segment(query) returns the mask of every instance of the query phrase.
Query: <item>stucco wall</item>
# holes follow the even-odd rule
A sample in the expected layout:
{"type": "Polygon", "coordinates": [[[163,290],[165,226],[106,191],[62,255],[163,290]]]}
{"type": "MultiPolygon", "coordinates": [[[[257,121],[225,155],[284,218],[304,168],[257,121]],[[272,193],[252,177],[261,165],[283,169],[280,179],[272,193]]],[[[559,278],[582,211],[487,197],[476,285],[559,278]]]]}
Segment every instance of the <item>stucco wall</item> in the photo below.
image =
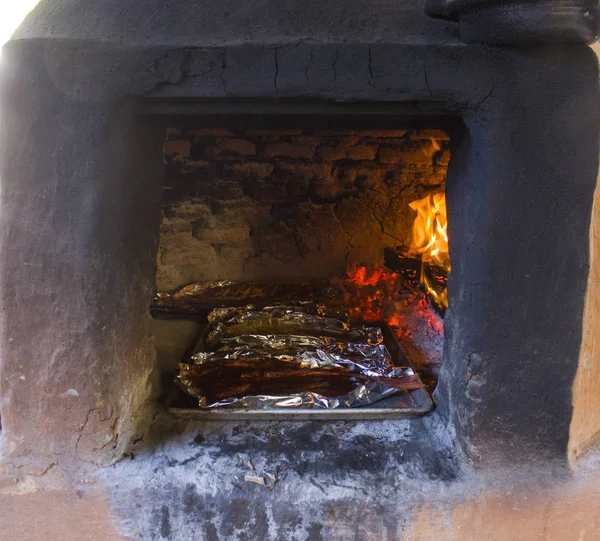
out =
{"type": "MultiPolygon", "coordinates": [[[[590,272],[585,306],[583,336],[581,348],[579,366],[573,389],[573,416],[571,426],[569,448],[569,455],[571,460],[575,459],[589,448],[600,436],[600,190],[596,188],[590,234],[590,272]]],[[[596,44],[592,48],[600,57],[600,45],[596,44]]]]}

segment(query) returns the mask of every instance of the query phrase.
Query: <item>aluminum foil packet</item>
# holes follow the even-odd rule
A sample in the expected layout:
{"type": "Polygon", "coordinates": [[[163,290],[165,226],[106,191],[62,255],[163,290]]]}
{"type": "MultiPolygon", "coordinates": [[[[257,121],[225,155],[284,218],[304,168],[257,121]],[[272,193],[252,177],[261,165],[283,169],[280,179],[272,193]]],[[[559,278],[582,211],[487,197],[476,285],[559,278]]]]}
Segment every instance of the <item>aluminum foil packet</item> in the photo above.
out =
{"type": "Polygon", "coordinates": [[[258,310],[250,308],[238,308],[234,310],[214,311],[209,317],[211,326],[206,336],[206,344],[213,349],[217,347],[229,338],[242,335],[302,335],[320,337],[329,337],[351,342],[360,342],[373,345],[381,344],[384,340],[380,329],[376,327],[351,326],[347,323],[338,319],[301,312],[289,307],[280,305],[258,310]]]}
{"type": "MultiPolygon", "coordinates": [[[[200,398],[199,405],[204,409],[226,408],[231,409],[250,410],[281,408],[308,409],[325,409],[352,408],[371,405],[376,402],[401,392],[397,389],[377,382],[371,382],[359,386],[347,394],[331,397],[327,397],[317,393],[308,391],[280,396],[274,395],[266,395],[248,396],[240,398],[233,398],[207,405],[200,398]]],[[[421,386],[412,388],[420,388],[421,386]]]]}
{"type": "Polygon", "coordinates": [[[212,308],[238,306],[250,304],[260,307],[273,302],[286,302],[290,299],[310,300],[329,299],[340,295],[340,292],[324,281],[305,284],[263,284],[255,282],[245,282],[224,280],[194,282],[174,292],[161,292],[157,294],[151,305],[150,310],[153,317],[162,318],[176,318],[205,319],[212,308]]]}
{"type": "Polygon", "coordinates": [[[249,359],[220,359],[194,365],[180,364],[179,383],[183,385],[189,394],[196,397],[201,408],[265,409],[274,408],[314,408],[325,409],[358,407],[368,405],[404,390],[420,388],[423,384],[410,368],[405,368],[402,376],[395,378],[371,378],[351,371],[343,367],[305,368],[297,363],[273,358],[253,358],[249,359]]]}
{"type": "Polygon", "coordinates": [[[268,314],[272,314],[275,317],[284,313],[297,312],[321,317],[337,319],[345,323],[349,323],[349,316],[347,312],[335,309],[312,300],[297,301],[274,303],[264,306],[253,304],[242,306],[215,308],[210,313],[207,318],[210,324],[215,324],[221,321],[226,321],[236,317],[242,317],[245,312],[252,311],[260,311],[268,314]]]}
{"type": "Polygon", "coordinates": [[[227,359],[242,359],[270,357],[297,363],[304,368],[317,368],[342,366],[353,372],[370,377],[403,377],[405,368],[394,366],[390,355],[384,344],[375,345],[340,341],[330,337],[318,337],[295,335],[242,335],[225,339],[221,348],[215,352],[199,352],[193,355],[192,359],[195,364],[202,364],[227,359]]]}

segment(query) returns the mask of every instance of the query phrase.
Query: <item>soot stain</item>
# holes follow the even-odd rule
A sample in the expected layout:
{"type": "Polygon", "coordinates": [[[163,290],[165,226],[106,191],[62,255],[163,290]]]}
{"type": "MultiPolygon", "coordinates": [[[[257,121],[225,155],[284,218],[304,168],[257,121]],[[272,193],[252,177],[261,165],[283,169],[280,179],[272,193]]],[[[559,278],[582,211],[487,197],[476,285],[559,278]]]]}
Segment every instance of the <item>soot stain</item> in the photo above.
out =
{"type": "Polygon", "coordinates": [[[168,506],[163,505],[161,509],[161,521],[160,534],[163,539],[168,539],[171,533],[170,518],[170,512],[168,506]]]}
{"type": "Polygon", "coordinates": [[[184,513],[188,515],[202,510],[201,499],[197,493],[195,485],[192,483],[188,483],[185,487],[182,500],[184,513]]]}
{"type": "Polygon", "coordinates": [[[243,498],[234,498],[228,503],[227,507],[223,510],[221,528],[220,532],[222,536],[230,536],[234,534],[235,530],[246,530],[248,526],[251,516],[248,500],[243,498]]]}
{"type": "Polygon", "coordinates": [[[322,531],[323,527],[320,523],[312,522],[306,530],[308,539],[311,539],[311,541],[323,541],[322,531]]]}
{"type": "Polygon", "coordinates": [[[203,525],[204,535],[204,539],[207,541],[219,541],[220,538],[216,526],[210,521],[206,521],[203,525]]]}
{"type": "Polygon", "coordinates": [[[291,539],[294,532],[302,527],[303,521],[296,508],[287,506],[279,509],[273,509],[273,520],[277,527],[277,539],[291,539]]]}

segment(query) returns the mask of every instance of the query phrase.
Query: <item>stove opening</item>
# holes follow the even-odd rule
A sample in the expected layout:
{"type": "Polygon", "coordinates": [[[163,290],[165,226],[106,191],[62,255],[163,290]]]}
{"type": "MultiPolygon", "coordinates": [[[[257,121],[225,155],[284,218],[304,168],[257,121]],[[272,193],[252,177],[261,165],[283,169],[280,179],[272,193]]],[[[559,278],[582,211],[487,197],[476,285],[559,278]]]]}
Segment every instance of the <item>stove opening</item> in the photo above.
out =
{"type": "Polygon", "coordinates": [[[432,408],[429,393],[435,388],[442,359],[444,333],[443,318],[448,302],[446,283],[450,265],[445,194],[446,172],[450,156],[450,139],[444,131],[429,129],[254,129],[234,127],[204,127],[189,123],[167,129],[164,153],[166,171],[157,262],[157,296],[151,308],[159,365],[164,379],[164,399],[178,408],[202,408],[209,412],[255,410],[257,395],[268,408],[298,407],[317,410],[356,411],[375,406],[383,410],[391,404],[388,394],[403,398],[402,407],[419,415],[432,408]],[[346,371],[342,379],[335,369],[346,371]]]}

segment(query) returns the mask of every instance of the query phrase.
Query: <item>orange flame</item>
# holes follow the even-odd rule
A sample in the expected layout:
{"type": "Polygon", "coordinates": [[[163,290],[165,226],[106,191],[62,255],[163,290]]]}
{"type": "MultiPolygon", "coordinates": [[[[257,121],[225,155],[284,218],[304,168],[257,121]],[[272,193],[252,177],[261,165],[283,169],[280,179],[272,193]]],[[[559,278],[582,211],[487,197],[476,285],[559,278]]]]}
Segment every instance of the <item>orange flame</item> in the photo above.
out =
{"type": "MultiPolygon", "coordinates": [[[[417,212],[413,227],[413,238],[411,250],[421,255],[423,261],[443,267],[448,270],[450,269],[447,228],[447,218],[445,194],[440,192],[412,202],[408,205],[417,212]]],[[[447,291],[439,292],[434,289],[428,281],[423,268],[421,274],[421,282],[436,303],[445,307],[448,306],[447,291]]]]}
{"type": "Polygon", "coordinates": [[[449,269],[449,261],[446,206],[444,193],[437,193],[409,203],[409,207],[418,212],[413,225],[413,239],[411,250],[422,255],[423,259],[449,269]]]}
{"type": "Polygon", "coordinates": [[[348,275],[351,282],[360,287],[378,285],[382,280],[390,285],[396,282],[397,274],[388,272],[383,269],[371,269],[370,271],[364,266],[360,266],[353,271],[348,271],[348,275]]]}

